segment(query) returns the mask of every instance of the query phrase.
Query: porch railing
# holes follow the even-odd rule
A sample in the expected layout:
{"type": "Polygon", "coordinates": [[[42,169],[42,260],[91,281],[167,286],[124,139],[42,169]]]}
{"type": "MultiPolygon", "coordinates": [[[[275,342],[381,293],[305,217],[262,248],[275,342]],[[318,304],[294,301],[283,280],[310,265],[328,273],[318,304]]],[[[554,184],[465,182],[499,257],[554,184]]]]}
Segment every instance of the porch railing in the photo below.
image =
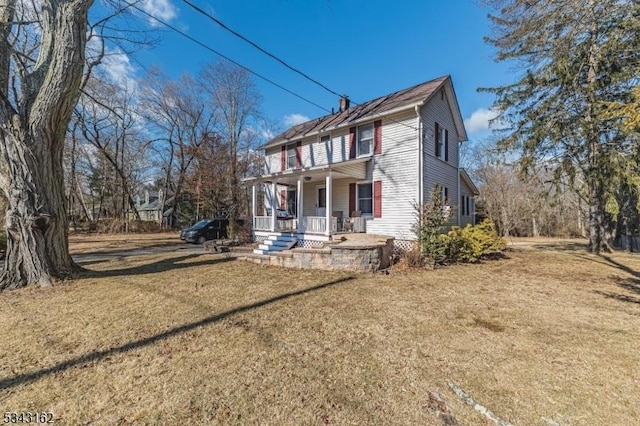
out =
{"type": "Polygon", "coordinates": [[[297,230],[298,226],[298,219],[294,218],[290,218],[292,219],[278,219],[276,223],[276,231],[293,231],[297,230]]]}
{"type": "Polygon", "coordinates": [[[255,216],[254,219],[253,228],[254,230],[263,231],[270,231],[271,229],[271,217],[269,216],[255,216]]]}
{"type": "Polygon", "coordinates": [[[324,233],[326,230],[326,217],[314,216],[303,216],[302,221],[301,232],[318,233],[324,233]]]}
{"type": "MultiPolygon", "coordinates": [[[[324,234],[326,231],[326,217],[322,216],[306,216],[301,218],[281,219],[276,219],[276,231],[293,231],[324,234]]],[[[255,216],[253,222],[253,229],[257,231],[270,231],[272,223],[272,216],[255,216]]],[[[331,232],[336,233],[338,230],[338,218],[332,216],[331,227],[331,232]]]]}

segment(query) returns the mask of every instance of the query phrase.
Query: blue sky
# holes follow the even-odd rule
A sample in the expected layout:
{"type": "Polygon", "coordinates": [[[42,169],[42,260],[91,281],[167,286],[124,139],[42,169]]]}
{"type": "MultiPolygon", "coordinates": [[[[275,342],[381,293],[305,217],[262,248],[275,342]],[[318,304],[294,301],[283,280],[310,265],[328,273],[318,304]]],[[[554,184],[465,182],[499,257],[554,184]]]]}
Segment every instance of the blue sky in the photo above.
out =
{"type": "MultiPolygon", "coordinates": [[[[451,75],[471,141],[487,136],[486,125],[493,98],[490,94],[476,92],[478,87],[508,84],[512,80],[507,65],[493,62],[493,49],[483,42],[490,29],[486,13],[474,0],[431,1],[419,0],[390,1],[370,0],[190,0],[238,32],[335,91],[347,94],[354,102],[363,102],[447,74],[451,75]]],[[[337,97],[297,75],[221,28],[211,20],[195,11],[181,0],[144,0],[143,5],[146,10],[247,67],[329,110],[338,105],[337,97]]],[[[127,72],[142,74],[146,66],[157,65],[174,78],[185,72],[196,74],[202,65],[218,59],[215,55],[178,34],[154,22],[151,26],[141,14],[140,24],[157,31],[156,36],[162,41],[156,48],[136,54],[125,68],[127,72]]],[[[263,111],[267,117],[284,128],[300,119],[318,117],[327,113],[257,78],[256,83],[263,96],[263,111]]]]}

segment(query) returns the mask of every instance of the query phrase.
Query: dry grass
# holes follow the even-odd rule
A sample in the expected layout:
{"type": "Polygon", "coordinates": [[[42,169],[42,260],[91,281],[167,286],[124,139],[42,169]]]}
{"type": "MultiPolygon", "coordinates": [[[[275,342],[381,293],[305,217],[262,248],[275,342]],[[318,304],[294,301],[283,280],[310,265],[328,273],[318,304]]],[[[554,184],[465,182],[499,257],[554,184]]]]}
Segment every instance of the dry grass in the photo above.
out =
{"type": "Polygon", "coordinates": [[[482,264],[384,275],[351,275],[346,273],[286,270],[205,255],[166,254],[141,258],[132,257],[91,265],[94,271],[83,278],[45,290],[29,289],[0,294],[3,309],[0,318],[0,409],[52,411],[58,421],[70,424],[308,424],[442,425],[442,420],[430,409],[433,391],[440,392],[454,417],[464,425],[493,424],[459,400],[447,385],[450,380],[501,417],[518,425],[629,425],[640,419],[640,257],[623,253],[600,258],[553,243],[550,248],[535,247],[509,252],[509,259],[482,264]]]}
{"type": "Polygon", "coordinates": [[[93,252],[100,252],[104,253],[109,252],[125,250],[131,250],[139,248],[164,246],[178,244],[182,243],[177,232],[164,232],[162,233],[146,233],[136,234],[132,233],[110,234],[82,233],[72,233],[69,237],[70,252],[73,254],[93,252]]]}

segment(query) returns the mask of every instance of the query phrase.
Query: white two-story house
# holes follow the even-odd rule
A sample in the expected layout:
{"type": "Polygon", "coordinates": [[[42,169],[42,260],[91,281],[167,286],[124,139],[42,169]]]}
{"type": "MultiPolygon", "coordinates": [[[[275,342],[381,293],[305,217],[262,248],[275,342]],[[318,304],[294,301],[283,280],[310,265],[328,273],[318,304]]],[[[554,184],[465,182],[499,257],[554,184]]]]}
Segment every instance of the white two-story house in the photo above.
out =
{"type": "Polygon", "coordinates": [[[412,227],[416,221],[416,206],[427,200],[436,184],[441,188],[442,195],[452,208],[451,225],[473,223],[475,208],[474,198],[478,193],[470,178],[459,166],[459,146],[467,137],[451,78],[445,76],[351,107],[347,97],[342,98],[338,112],[294,126],[265,144],[265,174],[244,180],[253,186],[253,230],[256,240],[260,241],[274,235],[286,235],[288,241],[297,241],[297,246],[313,246],[327,241],[341,232],[363,232],[394,237],[397,244],[417,239],[412,227]]]}

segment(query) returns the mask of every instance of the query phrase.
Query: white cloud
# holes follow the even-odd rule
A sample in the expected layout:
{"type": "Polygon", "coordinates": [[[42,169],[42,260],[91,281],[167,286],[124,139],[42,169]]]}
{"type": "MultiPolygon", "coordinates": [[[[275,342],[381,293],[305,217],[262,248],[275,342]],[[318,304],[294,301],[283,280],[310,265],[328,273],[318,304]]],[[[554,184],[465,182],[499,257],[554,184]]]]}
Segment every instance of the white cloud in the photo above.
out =
{"type": "Polygon", "coordinates": [[[262,129],[261,135],[263,138],[268,140],[273,139],[275,135],[274,132],[268,129],[264,129],[263,131],[262,129]]]}
{"type": "MultiPolygon", "coordinates": [[[[154,16],[163,21],[167,22],[173,20],[177,15],[177,10],[170,0],[143,0],[140,6],[142,10],[149,14],[154,16]]],[[[155,26],[161,25],[160,23],[153,19],[149,19],[150,25],[155,26]]]]}
{"type": "Polygon", "coordinates": [[[494,109],[490,109],[480,108],[472,113],[470,117],[464,120],[465,127],[469,133],[480,133],[485,132],[491,128],[496,127],[495,124],[491,125],[490,121],[494,119],[499,115],[498,111],[494,109]]]}
{"type": "Polygon", "coordinates": [[[310,120],[309,118],[301,114],[293,113],[295,114],[286,115],[284,118],[284,122],[286,126],[290,127],[306,122],[310,120]]]}
{"type": "Polygon", "coordinates": [[[102,66],[104,70],[113,82],[124,85],[132,82],[136,69],[131,63],[129,57],[124,53],[118,50],[110,51],[108,48],[103,60],[102,66]]]}

